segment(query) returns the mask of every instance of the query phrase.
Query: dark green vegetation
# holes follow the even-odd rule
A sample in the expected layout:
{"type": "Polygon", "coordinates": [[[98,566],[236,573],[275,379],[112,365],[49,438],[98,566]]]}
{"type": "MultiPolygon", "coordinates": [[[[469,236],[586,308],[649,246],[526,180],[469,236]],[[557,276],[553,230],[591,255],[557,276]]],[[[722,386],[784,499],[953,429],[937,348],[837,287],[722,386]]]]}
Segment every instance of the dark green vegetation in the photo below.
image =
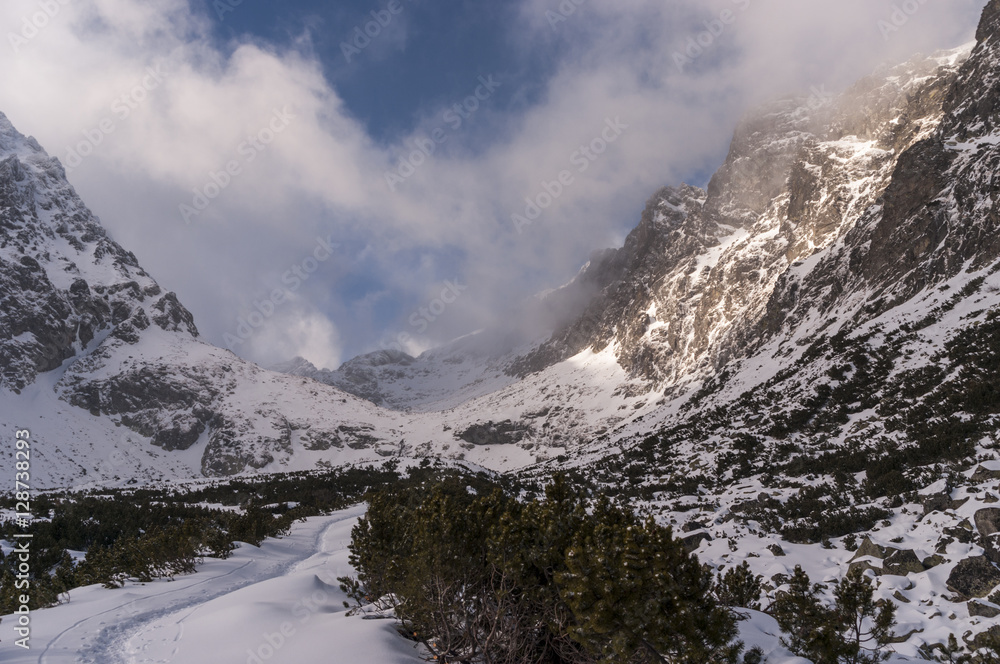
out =
{"type": "MultiPolygon", "coordinates": [[[[31,525],[30,606],[36,608],[50,606],[75,587],[97,583],[118,588],[129,578],[143,582],[192,572],[204,556],[227,557],[237,541],[258,545],[263,539],[284,534],[295,520],[357,504],[369,489],[397,481],[400,477],[392,464],[378,468],[363,468],[230,481],[188,490],[125,489],[79,494],[49,494],[37,496],[32,504],[34,520],[31,525]],[[86,552],[86,558],[74,566],[69,551],[86,552]],[[221,506],[209,509],[204,503],[221,506]]],[[[0,557],[0,614],[13,612],[19,604],[15,599],[25,591],[15,588],[15,556],[0,557]]],[[[0,539],[13,540],[13,534],[23,532],[13,521],[0,522],[0,539]]],[[[13,499],[0,498],[0,506],[14,509],[13,499]]]]}
{"type": "Polygon", "coordinates": [[[871,581],[858,570],[853,570],[834,587],[835,604],[831,607],[824,605],[819,596],[823,586],[812,584],[807,574],[798,565],[790,582],[788,591],[779,593],[771,609],[783,632],[782,643],[794,653],[807,658],[816,664],[875,664],[888,658],[893,626],[895,622],[895,606],[889,601],[873,599],[874,588],[871,581]]]}
{"type": "MultiPolygon", "coordinates": [[[[489,664],[596,664],[602,662],[629,664],[700,664],[716,662],[762,662],[760,649],[748,650],[741,659],[742,644],[735,640],[739,609],[761,610],[762,581],[745,562],[716,577],[666,529],[603,496],[589,496],[558,475],[545,489],[543,499],[517,500],[510,490],[452,475],[436,482],[413,482],[372,493],[368,515],[354,528],[351,551],[358,578],[342,578],[343,587],[356,603],[354,611],[394,612],[404,634],[423,643],[439,662],[489,664]]],[[[868,664],[883,660],[895,618],[891,602],[874,602],[872,581],[856,572],[835,587],[833,606],[827,606],[799,569],[787,592],[781,592],[768,608],[785,631],[787,644],[798,654],[814,657],[817,664],[868,664]]]]}
{"type": "MultiPolygon", "coordinates": [[[[342,580],[361,607],[375,601],[383,608],[392,608],[406,630],[444,662],[519,663],[582,663],[736,662],[742,645],[735,643],[735,618],[714,596],[712,575],[673,538],[670,530],[638,517],[605,498],[591,501],[559,477],[545,489],[545,499],[522,502],[497,486],[473,486],[463,477],[452,477],[436,483],[416,483],[372,494],[369,512],[353,531],[352,563],[359,572],[358,580],[342,580]]],[[[732,593],[754,594],[752,590],[733,589],[732,593]]]]}
{"type": "Polygon", "coordinates": [[[950,634],[947,643],[921,646],[919,654],[929,661],[953,664],[1000,664],[1000,627],[994,626],[973,638],[972,646],[977,651],[973,653],[967,652],[967,648],[960,644],[954,633],[950,634]]]}
{"type": "Polygon", "coordinates": [[[974,463],[977,444],[985,440],[1000,445],[996,432],[1000,406],[1000,309],[970,313],[966,326],[930,357],[908,363],[910,349],[924,331],[983,285],[977,278],[942,304],[924,321],[889,332],[877,327],[851,336],[843,332],[814,339],[795,364],[726,405],[699,411],[696,407],[723,388],[730,377],[724,372],[710,381],[687,404],[689,416],[683,423],[654,433],[616,457],[597,462],[589,477],[594,484],[624,498],[662,501],[706,492],[718,494],[748,478],[757,477],[768,487],[800,490],[790,501],[752,501],[738,507],[742,517],[796,542],[815,542],[868,530],[887,515],[886,506],[899,507],[907,494],[974,463]],[[680,450],[695,450],[705,459],[714,458],[714,466],[693,470],[678,462],[680,450]],[[865,479],[858,483],[854,477],[863,471],[865,479]],[[826,481],[809,486],[818,476],[826,481]],[[816,367],[833,367],[819,373],[816,367]]]}
{"type": "MultiPolygon", "coordinates": [[[[670,529],[560,475],[544,487],[520,484],[508,479],[441,468],[427,463],[402,475],[393,465],[228,481],[186,490],[129,489],[83,494],[42,495],[33,502],[31,604],[35,609],[64,601],[73,587],[98,582],[110,588],[193,572],[203,556],[228,557],[237,541],[258,545],[266,537],[282,536],[295,520],[367,501],[371,508],[352,533],[352,563],[360,575],[341,580],[357,611],[392,611],[405,635],[424,644],[441,662],[571,664],[614,662],[645,664],[762,662],[759,649],[746,652],[736,638],[739,609],[761,610],[762,580],[744,563],[716,576],[683,546],[670,529]],[[75,565],[69,551],[86,551],[86,557],[75,565]]],[[[814,589],[796,575],[789,590],[764,609],[780,620],[795,651],[816,657],[819,664],[862,664],[879,652],[892,622],[891,604],[873,604],[868,580],[851,577],[835,589],[836,606],[824,607],[814,589]],[[824,633],[822,644],[796,641],[806,630],[824,633]],[[865,618],[875,618],[875,631],[858,631],[865,618]]],[[[7,557],[0,591],[0,613],[16,609],[12,556],[7,557]]],[[[21,529],[9,521],[0,525],[0,538],[8,539],[21,529]]]]}

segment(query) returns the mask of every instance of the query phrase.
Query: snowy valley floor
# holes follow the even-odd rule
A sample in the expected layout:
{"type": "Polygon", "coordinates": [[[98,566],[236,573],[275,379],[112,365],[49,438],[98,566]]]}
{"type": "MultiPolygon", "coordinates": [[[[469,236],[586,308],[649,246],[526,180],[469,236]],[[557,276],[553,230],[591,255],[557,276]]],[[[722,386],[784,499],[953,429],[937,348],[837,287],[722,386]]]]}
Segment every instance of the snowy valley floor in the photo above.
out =
{"type": "MultiPolygon", "coordinates": [[[[207,559],[195,574],[146,584],[128,583],[124,589],[109,590],[97,585],[73,590],[70,603],[32,613],[31,650],[14,646],[13,617],[4,615],[0,630],[0,663],[21,664],[411,664],[424,661],[420,648],[398,635],[392,621],[346,617],[337,577],[354,573],[347,560],[351,529],[365,509],[358,506],[295,524],[287,538],[265,540],[260,549],[243,543],[228,560],[207,559]]],[[[749,618],[738,623],[747,648],[761,646],[769,664],[808,664],[780,646],[777,622],[763,613],[740,611],[749,618]]],[[[891,662],[919,661],[896,656],[891,662]]]]}
{"type": "Polygon", "coordinates": [[[294,525],[289,537],[266,540],[260,548],[244,544],[227,560],[207,559],[197,573],[170,581],[126,585],[124,589],[110,590],[97,586],[75,589],[69,603],[32,613],[31,649],[27,650],[14,646],[13,617],[5,616],[0,628],[0,663],[11,664],[269,664],[351,663],[408,664],[423,661],[412,643],[398,636],[390,620],[365,620],[359,617],[345,618],[344,597],[335,578],[351,573],[347,548],[352,527],[364,508],[356,507],[329,516],[312,518],[294,525]]]}

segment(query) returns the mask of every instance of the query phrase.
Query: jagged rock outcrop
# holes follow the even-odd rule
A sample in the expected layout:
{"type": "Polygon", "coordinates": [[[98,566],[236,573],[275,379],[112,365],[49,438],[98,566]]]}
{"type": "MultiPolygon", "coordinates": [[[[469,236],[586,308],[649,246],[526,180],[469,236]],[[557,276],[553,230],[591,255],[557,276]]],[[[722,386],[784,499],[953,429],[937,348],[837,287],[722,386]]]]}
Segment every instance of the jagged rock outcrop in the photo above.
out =
{"type": "Polygon", "coordinates": [[[985,508],[975,512],[974,519],[977,530],[982,536],[987,537],[1000,532],[1000,509],[996,508],[985,508]]]}
{"type": "Polygon", "coordinates": [[[775,322],[799,321],[811,311],[827,309],[850,294],[865,292],[867,296],[858,310],[858,324],[914,297],[917,293],[962,272],[986,268],[1000,257],[1000,212],[997,207],[1000,188],[994,176],[1000,167],[1000,152],[995,134],[998,128],[1000,85],[1000,23],[994,1],[985,9],[976,44],[968,58],[961,58],[922,86],[914,97],[925,114],[930,100],[938,110],[921,121],[924,126],[909,147],[899,146],[901,153],[884,191],[863,213],[841,243],[833,246],[806,277],[785,279],[769,308],[775,322]]]}
{"type": "Polygon", "coordinates": [[[37,142],[18,133],[4,116],[0,115],[0,389],[18,393],[35,383],[40,374],[62,369],[53,375],[55,392],[64,402],[135,434],[156,449],[176,454],[199,446],[199,470],[206,475],[228,475],[290,459],[297,444],[330,439],[366,451],[395,436],[389,423],[379,437],[369,434],[379,417],[358,400],[327,387],[322,395],[293,377],[280,376],[273,390],[260,389],[274,375],[199,340],[193,317],[173,292],[165,292],[139,265],[136,257],[112,240],[67,181],[59,161],[48,156],[37,142]],[[327,405],[324,413],[309,413],[308,400],[327,405]],[[296,436],[298,430],[308,430],[308,435],[296,436]]]}
{"type": "Polygon", "coordinates": [[[191,314],[181,305],[173,293],[165,293],[139,265],[134,255],[113,241],[67,182],[59,160],[48,157],[34,139],[22,137],[4,116],[0,115],[0,386],[17,391],[32,383],[37,375],[54,369],[96,341],[112,335],[128,343],[136,343],[138,332],[151,325],[198,336],[191,314]]]}
{"type": "Polygon", "coordinates": [[[917,574],[921,573],[925,571],[924,567],[914,551],[910,550],[898,550],[893,552],[884,559],[882,570],[883,574],[905,576],[912,573],[917,574]]]}
{"type": "Polygon", "coordinates": [[[406,369],[413,365],[415,359],[404,352],[391,349],[385,349],[354,358],[342,364],[337,370],[319,369],[310,362],[300,357],[274,367],[274,370],[289,374],[308,377],[322,383],[336,387],[380,406],[390,405],[392,398],[385,388],[385,382],[406,376],[406,369]]]}
{"type": "MultiPolygon", "coordinates": [[[[749,115],[736,131],[727,160],[703,191],[690,187],[664,188],[649,201],[639,226],[628,237],[622,249],[595,256],[583,277],[591,278],[603,289],[584,314],[555,334],[549,342],[513,363],[510,370],[519,375],[537,371],[588,348],[598,351],[612,344],[624,369],[664,387],[721,369],[731,359],[747,356],[784,327],[800,302],[822,310],[844,293],[837,266],[810,272],[805,265],[820,252],[845,244],[847,235],[886,197],[908,201],[914,194],[901,185],[900,171],[911,173],[905,181],[940,192],[924,170],[942,171],[941,163],[920,158],[918,145],[936,131],[955,95],[952,91],[968,51],[959,51],[915,60],[866,78],[839,97],[778,100],[749,115]],[[823,297],[804,300],[800,280],[810,274],[823,297]]],[[[850,258],[850,246],[837,250],[850,258]]],[[[901,261],[889,258],[896,269],[901,261]]]]}

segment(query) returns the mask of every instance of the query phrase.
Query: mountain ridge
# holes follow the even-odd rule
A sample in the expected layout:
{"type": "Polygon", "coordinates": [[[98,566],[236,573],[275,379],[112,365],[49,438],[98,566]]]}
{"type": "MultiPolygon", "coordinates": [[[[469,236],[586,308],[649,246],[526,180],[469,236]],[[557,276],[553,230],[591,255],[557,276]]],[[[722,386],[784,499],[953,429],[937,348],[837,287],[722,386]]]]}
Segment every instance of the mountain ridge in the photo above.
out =
{"type": "Polygon", "coordinates": [[[789,591],[798,567],[828,590],[852,571],[872,579],[872,600],[895,605],[894,661],[949,661],[992,662],[1000,648],[1000,173],[1000,0],[989,0],[973,44],[880,69],[837,96],[780,98],[749,112],[735,130],[726,160],[704,190],[684,184],[655,191],[622,248],[597,251],[571,283],[537,298],[527,310],[557,324],[550,335],[519,324],[479,332],[414,357],[392,349],[361,356],[330,372],[299,358],[268,371],[201,340],[190,314],[106,234],[73,191],[60,164],[0,116],[0,411],[18,428],[31,428],[33,488],[153,485],[254,474],[265,475],[355,465],[389,469],[446,464],[513,478],[524,498],[536,497],[556,472],[582,495],[607,497],[674,529],[670,532],[716,574],[745,565],[771,599],[789,591]]]}
{"type": "MultiPolygon", "coordinates": [[[[57,401],[134,435],[134,444],[159,454],[199,455],[193,471],[211,476],[402,458],[440,457],[503,471],[556,463],[578,454],[611,456],[687,411],[703,394],[729,394],[711,387],[759,355],[778,374],[801,356],[786,345],[816,336],[815,316],[845,307],[840,272],[852,270],[859,253],[844,244],[872,223],[869,216],[893,195],[893,176],[916,147],[926,143],[948,115],[967,113],[955,85],[980,86],[959,71],[980,71],[988,79],[994,39],[976,46],[917,58],[868,77],[837,98],[782,98],[750,113],[737,128],[727,160],[705,190],[683,185],[657,191],[622,249],[597,251],[572,283],[539,299],[537,310],[565,320],[546,341],[498,329],[473,335],[415,358],[390,350],[359,358],[330,373],[298,361],[270,373],[200,340],[190,314],[103,232],[67,182],[59,163],[7,124],[2,132],[0,186],[5,247],[20,251],[46,275],[35,282],[6,282],[0,349],[7,359],[4,389],[22,390],[40,375],[58,371],[51,390],[57,401]],[[42,338],[13,334],[16,318],[30,319],[32,297],[51,301],[47,324],[36,324],[42,338]],[[72,282],[73,270],[94,274],[86,284],[72,282]]],[[[70,483],[84,465],[52,475],[70,483]]]]}

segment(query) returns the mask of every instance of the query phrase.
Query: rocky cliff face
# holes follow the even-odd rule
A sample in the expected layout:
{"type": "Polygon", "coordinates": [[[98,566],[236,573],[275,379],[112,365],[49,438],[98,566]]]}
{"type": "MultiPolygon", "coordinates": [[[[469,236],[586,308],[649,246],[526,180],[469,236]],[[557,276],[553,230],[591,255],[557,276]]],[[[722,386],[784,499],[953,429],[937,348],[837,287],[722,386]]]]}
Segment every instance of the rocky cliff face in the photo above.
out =
{"type": "Polygon", "coordinates": [[[765,329],[771,332],[782,325],[793,326],[815,310],[828,311],[852,298],[855,322],[871,319],[964,272],[973,272],[993,264],[1000,255],[997,170],[1000,165],[997,134],[1000,67],[1000,26],[995,3],[989,3],[979,29],[977,45],[962,66],[921,95],[940,104],[940,121],[926,126],[902,152],[881,195],[866,208],[843,239],[824,253],[813,270],[804,275],[784,275],[769,303],[765,329]]]}
{"type": "Polygon", "coordinates": [[[957,74],[956,82],[944,93],[943,120],[932,134],[906,152],[885,193],[881,215],[873,213],[870,251],[855,264],[868,282],[888,287],[904,298],[933,282],[952,276],[965,267],[977,269],[993,262],[1000,254],[1000,238],[996,236],[998,185],[996,178],[998,164],[997,132],[1000,127],[1000,20],[995,11],[996,3],[992,3],[979,30],[979,40],[971,56],[957,74]]]}
{"type": "Polygon", "coordinates": [[[391,350],[382,350],[355,358],[345,363],[335,371],[317,368],[306,359],[299,357],[274,367],[274,370],[292,375],[304,376],[325,384],[337,387],[380,406],[386,406],[392,404],[392,397],[384,384],[406,376],[407,370],[414,364],[414,358],[401,351],[391,350]]]}
{"type": "MultiPolygon", "coordinates": [[[[638,225],[620,249],[597,252],[573,283],[539,300],[539,309],[570,317],[543,343],[495,331],[470,336],[415,359],[393,350],[358,358],[331,372],[298,362],[270,373],[199,340],[191,315],[108,236],[67,183],[60,164],[1,119],[0,143],[0,393],[39,390],[93,419],[134,434],[139,446],[193,460],[196,471],[210,475],[334,464],[393,456],[444,456],[504,469],[563,458],[586,442],[591,453],[602,457],[704,407],[724,407],[780,377],[790,406],[757,418],[761,432],[786,429],[788,412],[818,399],[810,384],[830,372],[850,382],[858,363],[842,354],[852,334],[870,341],[873,325],[901,328],[935,316],[943,326],[936,340],[895,340],[894,352],[929,357],[932,346],[985,318],[949,319],[941,309],[975,301],[983,313],[994,300],[987,272],[1000,251],[997,218],[999,13],[996,0],[987,7],[977,45],[880,70],[840,95],[778,100],[750,114],[736,130],[728,158],[705,190],[684,186],[661,189],[651,198],[638,225]],[[938,289],[955,289],[966,299],[945,302],[938,289]]],[[[870,394],[890,389],[895,370],[888,360],[870,394]]]]}
{"type": "MultiPolygon", "coordinates": [[[[38,402],[50,404],[33,418],[53,418],[63,402],[90,414],[102,427],[83,421],[80,430],[54,427],[50,440],[81,451],[97,445],[81,432],[90,429],[92,438],[119,439],[115,429],[123,428],[152,449],[175,453],[196,450],[194,472],[218,476],[287,462],[296,451],[356,451],[355,457],[381,458],[376,446],[395,437],[394,424],[383,422],[370,404],[328,387],[320,394],[301,379],[272,374],[199,340],[193,318],[173,293],[167,292],[139,266],[135,256],[113,241],[66,180],[63,167],[32,139],[23,136],[0,114],[0,392],[35,391],[5,416],[23,416],[18,410],[38,402]],[[375,421],[381,423],[379,435],[372,435],[375,421]]],[[[53,478],[68,464],[87,474],[87,458],[61,459],[53,452],[46,464],[53,478]]],[[[137,470],[116,467],[116,475],[137,470]]]]}
{"type": "Polygon", "coordinates": [[[6,118],[0,114],[0,307],[0,385],[17,391],[32,383],[38,374],[52,370],[93,344],[110,337],[124,344],[136,343],[140,332],[152,325],[193,336],[198,334],[190,313],[179,303],[175,295],[164,291],[137,263],[135,256],[114,242],[68,184],[58,160],[48,157],[36,142],[17,133],[6,118]]]}
{"type": "MultiPolygon", "coordinates": [[[[600,283],[602,291],[583,316],[556,333],[550,341],[512,365],[518,375],[539,371],[586,348],[597,350],[612,345],[624,369],[664,388],[719,370],[732,359],[748,356],[779,329],[795,301],[794,275],[810,258],[842,241],[882,199],[912,200],[911,192],[900,189],[898,172],[929,190],[941,191],[913,168],[934,169],[936,164],[913,151],[935,133],[954,104],[961,63],[969,57],[967,49],[915,60],[864,79],[842,95],[778,100],[751,114],[736,130],[728,158],[703,192],[693,187],[664,188],[650,200],[640,223],[620,250],[609,252],[592,263],[586,274],[600,283]]],[[[899,267],[899,261],[889,253],[877,259],[899,267]]],[[[892,282],[893,275],[872,273],[873,278],[892,282]]],[[[910,243],[886,240],[897,249],[910,243]]]]}

